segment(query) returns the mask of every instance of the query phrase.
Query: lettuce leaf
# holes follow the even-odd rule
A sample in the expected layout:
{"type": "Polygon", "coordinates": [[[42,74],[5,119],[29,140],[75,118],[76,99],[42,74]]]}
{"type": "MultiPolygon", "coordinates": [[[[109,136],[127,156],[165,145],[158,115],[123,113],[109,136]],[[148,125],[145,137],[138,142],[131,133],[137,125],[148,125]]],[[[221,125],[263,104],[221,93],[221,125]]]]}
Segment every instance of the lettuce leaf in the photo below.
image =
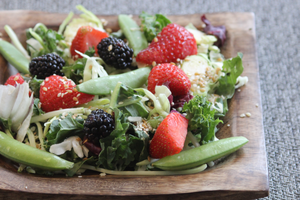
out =
{"type": "Polygon", "coordinates": [[[142,102],[142,94],[133,89],[132,88],[120,83],[118,83],[115,88],[111,96],[111,101],[110,106],[113,108],[117,108],[125,114],[129,116],[138,116],[146,118],[147,117],[149,113],[148,111],[142,102]]]}
{"type": "Polygon", "coordinates": [[[127,168],[133,168],[136,163],[147,158],[148,154],[148,148],[149,136],[145,132],[136,130],[134,126],[130,123],[126,122],[126,118],[123,114],[119,109],[115,108],[114,110],[115,120],[115,129],[107,138],[100,139],[100,143],[102,150],[99,155],[97,165],[102,166],[107,169],[117,170],[121,171],[127,168]]]}
{"type": "MultiPolygon", "coordinates": [[[[63,48],[59,46],[63,43],[60,42],[64,40],[64,36],[55,31],[51,29],[47,29],[44,24],[39,23],[33,28],[35,29],[28,29],[26,32],[26,36],[28,41],[30,38],[36,39],[38,41],[39,41],[43,48],[41,50],[37,50],[35,51],[29,50],[29,45],[27,48],[30,53],[31,58],[34,58],[49,53],[56,52],[58,55],[63,56],[63,48]]],[[[66,46],[63,47],[66,48],[66,46]]]]}
{"type": "Polygon", "coordinates": [[[161,14],[159,14],[151,15],[145,12],[141,12],[143,13],[139,16],[141,20],[141,26],[145,36],[148,42],[150,42],[155,38],[157,34],[161,32],[162,29],[166,26],[172,22],[165,16],[161,14]]]}
{"type": "Polygon", "coordinates": [[[82,138],[83,138],[83,128],[84,120],[81,118],[73,118],[73,113],[69,113],[64,117],[60,116],[60,118],[53,121],[50,126],[49,130],[46,135],[47,141],[45,142],[46,148],[46,149],[50,148],[51,145],[56,144],[62,142],[67,138],[73,136],[78,136],[82,138]]]}
{"type": "Polygon", "coordinates": [[[216,85],[212,88],[212,92],[209,93],[214,93],[219,95],[223,95],[225,97],[229,99],[234,95],[235,90],[235,86],[237,79],[242,73],[244,68],[242,62],[243,53],[238,53],[236,57],[231,59],[225,60],[223,63],[223,67],[222,71],[224,74],[219,79],[216,83],[216,85]]]}
{"type": "Polygon", "coordinates": [[[182,111],[186,113],[186,118],[190,120],[189,121],[188,130],[192,132],[195,137],[198,138],[200,143],[203,144],[209,143],[215,139],[216,126],[223,121],[215,117],[215,110],[211,108],[212,104],[213,103],[209,102],[205,96],[201,96],[197,95],[191,100],[187,103],[184,104],[182,111]]]}

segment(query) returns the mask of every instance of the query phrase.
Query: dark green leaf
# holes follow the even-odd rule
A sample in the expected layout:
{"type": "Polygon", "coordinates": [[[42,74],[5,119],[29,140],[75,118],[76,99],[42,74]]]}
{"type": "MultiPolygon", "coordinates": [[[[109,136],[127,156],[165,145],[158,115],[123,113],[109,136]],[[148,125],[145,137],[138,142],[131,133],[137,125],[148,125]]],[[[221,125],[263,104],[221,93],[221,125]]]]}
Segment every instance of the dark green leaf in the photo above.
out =
{"type": "Polygon", "coordinates": [[[242,59],[243,55],[242,53],[238,53],[237,57],[223,61],[223,70],[222,70],[225,74],[225,75],[220,77],[216,85],[212,90],[217,94],[222,95],[230,99],[233,95],[235,91],[235,86],[237,79],[242,73],[244,68],[243,69],[242,59]]]}
{"type": "Polygon", "coordinates": [[[166,26],[172,22],[165,16],[161,14],[159,14],[151,15],[145,12],[141,12],[143,13],[139,16],[140,18],[142,23],[141,27],[148,42],[150,42],[155,38],[157,34],[161,32],[162,29],[166,26]]]}
{"type": "Polygon", "coordinates": [[[83,138],[83,126],[84,120],[79,118],[77,118],[73,119],[72,115],[74,115],[72,113],[68,113],[68,115],[64,117],[60,117],[60,119],[55,120],[51,123],[50,128],[50,129],[46,135],[47,140],[46,142],[46,146],[48,149],[51,145],[63,142],[66,138],[73,136],[78,136],[82,138],[83,138]]]}
{"type": "Polygon", "coordinates": [[[184,104],[183,109],[182,111],[187,113],[186,118],[189,119],[189,123],[188,128],[199,140],[200,143],[203,144],[213,141],[215,136],[216,128],[217,125],[223,121],[219,120],[221,119],[215,118],[215,110],[211,109],[212,103],[207,100],[206,97],[197,95],[191,100],[187,103],[184,104]]]}

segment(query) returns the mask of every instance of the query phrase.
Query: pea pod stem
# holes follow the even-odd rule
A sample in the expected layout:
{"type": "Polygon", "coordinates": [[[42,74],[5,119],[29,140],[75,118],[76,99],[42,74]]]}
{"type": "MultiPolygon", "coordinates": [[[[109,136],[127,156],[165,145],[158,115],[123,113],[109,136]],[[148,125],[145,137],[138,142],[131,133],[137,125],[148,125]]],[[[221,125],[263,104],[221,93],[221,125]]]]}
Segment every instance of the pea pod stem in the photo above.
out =
{"type": "Polygon", "coordinates": [[[134,55],[136,56],[141,50],[145,49],[148,45],[148,44],[147,40],[145,36],[138,25],[130,16],[126,15],[119,15],[118,21],[121,29],[127,39],[129,43],[129,45],[134,51],[134,55]]]}
{"type": "Polygon", "coordinates": [[[22,54],[15,46],[8,42],[0,39],[0,54],[12,65],[20,72],[26,74],[30,73],[29,72],[28,67],[29,69],[29,59],[22,54]]]}
{"type": "Polygon", "coordinates": [[[20,52],[30,61],[30,57],[25,49],[20,42],[14,31],[13,31],[9,25],[5,25],[4,28],[6,32],[12,41],[13,43],[20,52]]]}
{"type": "Polygon", "coordinates": [[[183,151],[177,154],[171,156],[167,156],[151,164],[155,167],[165,170],[183,170],[193,168],[206,163],[212,164],[210,162],[230,154],[236,151],[241,147],[249,141],[244,137],[240,136],[238,137],[233,137],[217,140],[195,148],[183,151]]]}
{"type": "Polygon", "coordinates": [[[148,78],[148,76],[151,70],[149,67],[146,67],[120,74],[107,76],[93,79],[89,80],[78,85],[77,86],[77,90],[84,93],[96,95],[107,95],[111,94],[111,90],[112,92],[119,81],[120,82],[127,86],[134,88],[142,87],[146,82],[148,78]]]}
{"type": "Polygon", "coordinates": [[[55,155],[30,146],[20,142],[10,137],[4,133],[0,131],[0,154],[9,159],[15,162],[36,168],[40,169],[53,171],[60,170],[69,169],[73,167],[74,163],[63,159],[55,155]]]}

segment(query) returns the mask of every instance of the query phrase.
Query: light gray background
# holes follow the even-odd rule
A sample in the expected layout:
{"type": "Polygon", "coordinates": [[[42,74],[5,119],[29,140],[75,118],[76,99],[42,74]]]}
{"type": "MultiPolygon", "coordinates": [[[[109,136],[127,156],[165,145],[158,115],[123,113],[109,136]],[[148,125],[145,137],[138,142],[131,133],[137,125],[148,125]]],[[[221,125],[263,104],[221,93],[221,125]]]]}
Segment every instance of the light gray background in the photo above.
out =
{"type": "Polygon", "coordinates": [[[10,10],[14,9],[37,10],[64,13],[74,10],[76,5],[80,4],[89,10],[99,15],[118,14],[140,14],[143,10],[150,13],[175,14],[186,14],[220,12],[253,12],[256,16],[257,49],[259,66],[261,90],[264,116],[264,127],[266,138],[266,145],[268,157],[270,193],[269,197],[264,199],[300,199],[300,165],[299,161],[300,149],[300,117],[299,113],[300,99],[299,82],[300,74],[300,1],[298,0],[268,0],[264,1],[234,0],[213,0],[207,1],[187,0],[183,1],[177,0],[144,1],[130,0],[121,0],[119,1],[107,0],[96,1],[64,0],[57,1],[53,0],[46,0],[42,1],[34,0],[24,0],[20,1],[12,0],[0,0],[0,10],[10,10]]]}

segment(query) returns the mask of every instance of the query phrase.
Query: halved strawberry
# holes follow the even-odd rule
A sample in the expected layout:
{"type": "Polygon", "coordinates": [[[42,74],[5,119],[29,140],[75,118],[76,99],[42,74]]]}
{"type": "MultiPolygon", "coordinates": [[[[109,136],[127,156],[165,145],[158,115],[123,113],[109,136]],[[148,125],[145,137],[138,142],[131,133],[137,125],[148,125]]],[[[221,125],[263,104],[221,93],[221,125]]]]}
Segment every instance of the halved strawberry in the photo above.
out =
{"type": "Polygon", "coordinates": [[[97,46],[100,41],[104,38],[108,37],[109,35],[105,32],[101,31],[89,26],[83,26],[79,28],[76,35],[73,40],[70,49],[71,54],[75,59],[77,58],[73,56],[77,56],[80,58],[82,57],[74,51],[76,50],[80,52],[83,53],[89,49],[90,47],[94,47],[97,55],[97,46]]]}
{"type": "Polygon", "coordinates": [[[77,105],[78,105],[89,102],[93,99],[94,95],[91,95],[83,93],[77,91],[75,83],[71,80],[61,76],[56,75],[52,75],[52,76],[46,78],[40,87],[40,100],[42,109],[46,112],[67,108],[71,108],[77,105]]]}
{"type": "Polygon", "coordinates": [[[23,78],[20,74],[21,73],[18,73],[15,75],[10,76],[6,82],[5,81],[5,85],[9,85],[16,86],[16,84],[20,84],[24,83],[24,79],[23,78]]]}
{"type": "Polygon", "coordinates": [[[189,91],[191,87],[191,83],[189,79],[185,73],[180,68],[173,64],[167,63],[163,63],[165,64],[160,64],[154,67],[151,71],[148,78],[148,90],[152,92],[153,93],[155,93],[155,89],[156,85],[167,85],[172,93],[173,96],[186,95],[189,91]]]}
{"type": "Polygon", "coordinates": [[[158,127],[152,140],[149,147],[150,155],[153,158],[164,158],[162,157],[173,155],[178,153],[182,151],[186,137],[187,133],[188,124],[188,120],[184,116],[177,112],[172,112],[162,121],[158,127]]]}
{"type": "Polygon", "coordinates": [[[138,62],[148,64],[152,64],[153,62],[160,63],[164,63],[177,62],[177,59],[183,59],[188,56],[197,54],[197,46],[196,41],[192,33],[188,31],[183,27],[176,24],[170,24],[165,27],[162,30],[147,48],[138,53],[136,60],[138,62]]]}

